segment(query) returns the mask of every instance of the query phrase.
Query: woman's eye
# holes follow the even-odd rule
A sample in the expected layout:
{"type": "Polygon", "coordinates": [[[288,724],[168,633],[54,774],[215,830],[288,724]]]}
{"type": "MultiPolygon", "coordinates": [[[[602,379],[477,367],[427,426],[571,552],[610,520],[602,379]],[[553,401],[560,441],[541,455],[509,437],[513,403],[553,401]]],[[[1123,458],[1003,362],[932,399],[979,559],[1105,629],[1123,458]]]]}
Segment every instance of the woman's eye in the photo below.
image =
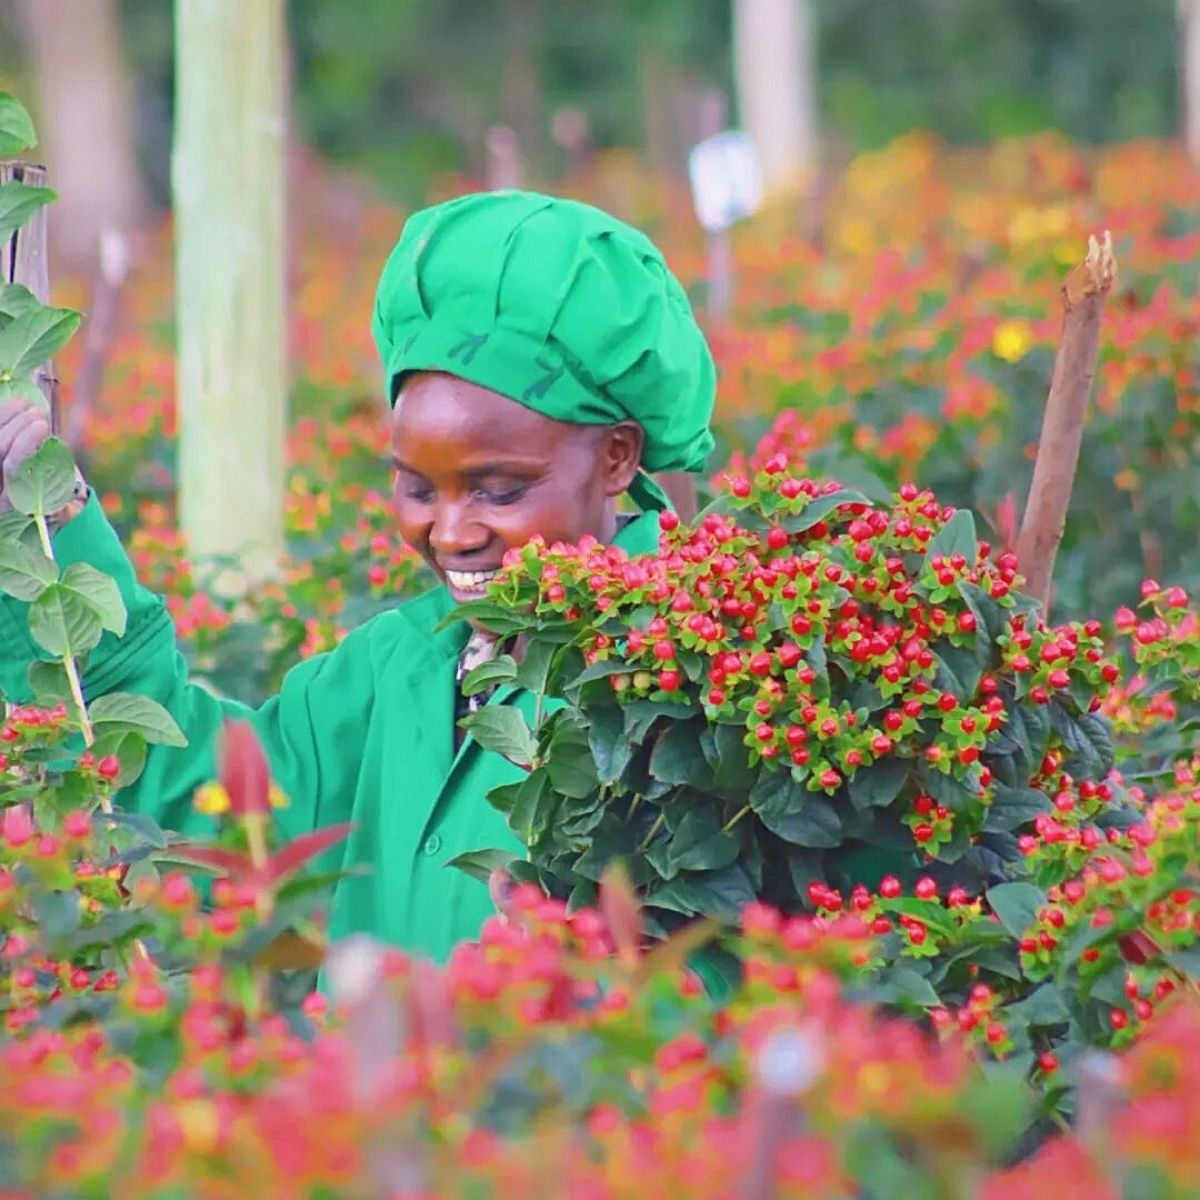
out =
{"type": "Polygon", "coordinates": [[[432,502],[434,495],[433,489],[427,486],[417,484],[401,485],[402,494],[405,498],[423,504],[432,502]]]}
{"type": "Polygon", "coordinates": [[[513,504],[520,500],[528,491],[528,485],[524,484],[508,489],[480,490],[480,497],[488,504],[496,506],[504,506],[513,504]]]}

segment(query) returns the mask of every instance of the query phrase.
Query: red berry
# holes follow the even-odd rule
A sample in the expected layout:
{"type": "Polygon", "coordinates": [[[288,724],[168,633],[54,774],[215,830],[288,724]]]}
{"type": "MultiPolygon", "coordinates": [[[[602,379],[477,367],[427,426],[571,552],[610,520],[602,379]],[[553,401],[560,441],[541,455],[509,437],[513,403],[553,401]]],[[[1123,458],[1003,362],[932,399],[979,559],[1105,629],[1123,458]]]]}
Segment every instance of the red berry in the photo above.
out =
{"type": "Polygon", "coordinates": [[[63,831],[68,837],[81,840],[86,838],[90,835],[92,827],[90,816],[85,812],[77,810],[68,813],[63,819],[63,831]]]}
{"type": "Polygon", "coordinates": [[[903,889],[899,879],[891,874],[883,878],[879,885],[879,895],[890,900],[902,896],[903,889]]]}
{"type": "Polygon", "coordinates": [[[118,757],[110,754],[101,758],[97,766],[97,773],[103,778],[109,780],[115,779],[120,773],[121,765],[118,757]]]}
{"type": "Polygon", "coordinates": [[[785,529],[778,527],[773,527],[768,531],[767,538],[767,543],[770,549],[775,550],[780,550],[784,548],[789,544],[790,536],[785,529]]]}
{"type": "Polygon", "coordinates": [[[678,690],[682,681],[682,676],[679,671],[670,669],[665,669],[659,672],[658,681],[661,690],[669,692],[678,690]]]}
{"type": "Polygon", "coordinates": [[[1046,1051],[1039,1056],[1038,1063],[1039,1069],[1046,1075],[1052,1074],[1059,1069],[1059,1061],[1056,1055],[1052,1052],[1046,1051]]]}
{"type": "Polygon", "coordinates": [[[678,528],[680,521],[678,514],[670,510],[665,510],[659,513],[659,519],[660,529],[669,532],[678,528]]]}
{"type": "Polygon", "coordinates": [[[936,898],[938,894],[938,888],[936,883],[930,876],[923,876],[917,882],[914,889],[914,893],[919,899],[928,900],[936,898]]]}

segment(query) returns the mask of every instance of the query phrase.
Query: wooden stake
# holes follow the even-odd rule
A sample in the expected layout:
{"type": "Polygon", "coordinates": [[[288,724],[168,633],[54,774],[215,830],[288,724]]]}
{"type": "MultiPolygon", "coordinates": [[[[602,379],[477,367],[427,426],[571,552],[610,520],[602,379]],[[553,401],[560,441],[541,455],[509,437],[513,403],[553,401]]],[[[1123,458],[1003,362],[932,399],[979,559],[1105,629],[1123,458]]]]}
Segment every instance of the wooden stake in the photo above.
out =
{"type": "Polygon", "coordinates": [[[1089,395],[1098,357],[1100,326],[1104,303],[1117,274],[1111,236],[1106,230],[1101,241],[1089,236],[1087,259],[1070,273],[1061,288],[1064,315],[1062,335],[1055,361],[1031,485],[1017,545],[1020,569],[1026,579],[1024,590],[1039,601],[1044,615],[1048,612],[1054,563],[1064,528],[1079,455],[1089,395]]]}
{"type": "MultiPolygon", "coordinates": [[[[50,292],[48,252],[48,205],[43,205],[13,234],[2,248],[2,277],[4,282],[23,285],[44,305],[48,305],[50,292]]],[[[0,161],[0,184],[15,181],[31,187],[45,187],[47,178],[46,166],[19,160],[0,161]]],[[[46,362],[37,369],[34,379],[44,396],[54,432],[58,431],[59,423],[57,382],[51,362],[46,362]]]]}

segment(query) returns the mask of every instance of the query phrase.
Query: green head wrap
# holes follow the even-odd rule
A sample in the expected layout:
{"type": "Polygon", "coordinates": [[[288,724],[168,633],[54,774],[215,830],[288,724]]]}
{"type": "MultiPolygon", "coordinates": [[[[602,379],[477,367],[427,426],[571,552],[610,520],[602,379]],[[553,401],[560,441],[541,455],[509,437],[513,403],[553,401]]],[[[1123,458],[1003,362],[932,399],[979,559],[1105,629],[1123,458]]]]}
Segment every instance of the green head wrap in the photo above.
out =
{"type": "MultiPolygon", "coordinates": [[[[553,419],[573,424],[611,424],[631,418],[644,429],[643,467],[648,471],[702,471],[714,443],[709,428],[715,393],[715,364],[684,292],[651,242],[640,232],[591,206],[533,193],[504,191],[464,196],[411,215],[384,268],[377,290],[372,329],[393,405],[405,375],[420,370],[444,371],[490,389],[553,419]]],[[[666,499],[650,479],[640,474],[630,493],[643,508],[666,508],[666,499]]]]}

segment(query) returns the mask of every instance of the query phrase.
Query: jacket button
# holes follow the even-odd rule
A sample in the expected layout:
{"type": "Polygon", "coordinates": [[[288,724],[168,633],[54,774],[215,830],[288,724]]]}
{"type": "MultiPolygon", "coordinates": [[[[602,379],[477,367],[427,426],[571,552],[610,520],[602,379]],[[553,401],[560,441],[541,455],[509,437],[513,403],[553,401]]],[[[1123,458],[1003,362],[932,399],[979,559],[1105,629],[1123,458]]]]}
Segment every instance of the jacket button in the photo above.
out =
{"type": "Polygon", "coordinates": [[[423,849],[426,854],[430,856],[436,855],[442,847],[442,840],[437,834],[433,834],[425,841],[423,849]]]}

